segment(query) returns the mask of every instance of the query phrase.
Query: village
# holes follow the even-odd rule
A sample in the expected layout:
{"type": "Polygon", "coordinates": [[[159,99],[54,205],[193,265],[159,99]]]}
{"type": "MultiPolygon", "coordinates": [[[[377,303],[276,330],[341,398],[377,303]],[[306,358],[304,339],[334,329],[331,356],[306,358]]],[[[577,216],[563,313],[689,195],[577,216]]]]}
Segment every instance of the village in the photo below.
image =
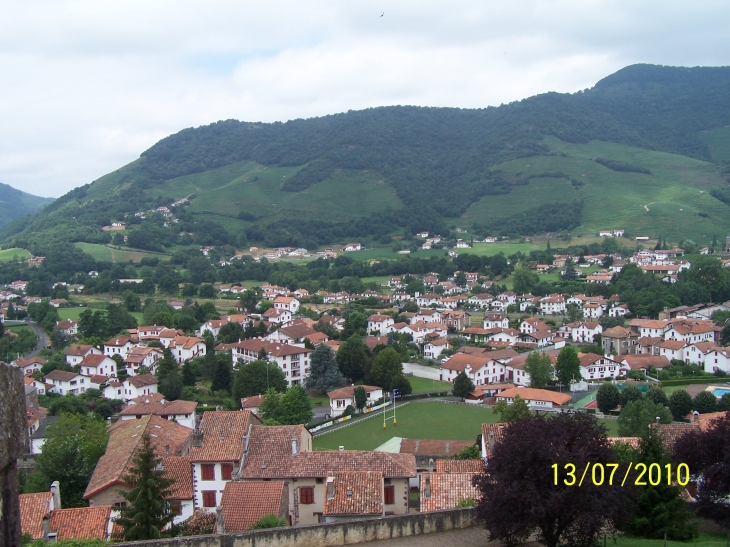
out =
{"type": "MultiPolygon", "coordinates": [[[[473,505],[479,494],[472,482],[510,422],[493,414],[498,405],[525,405],[530,412],[591,412],[607,423],[615,420],[621,407],[603,413],[596,406],[596,389],[603,384],[660,386],[662,380],[682,379],[681,367],[706,378],[701,390],[718,402],[695,418],[691,411],[657,426],[668,446],[683,431],[707,430],[730,393],[723,380],[730,371],[727,320],[730,315],[730,301],[664,308],[657,318],[639,318],[618,294],[553,293],[541,296],[518,294],[476,272],[455,271],[448,278],[436,272],[390,276],[375,288],[358,293],[298,290],[271,284],[217,283],[217,305],[207,306],[209,319],[192,321],[183,329],[169,323],[129,326],[94,344],[87,334],[89,317],[56,320],[50,335],[60,343],[8,361],[22,371],[25,381],[29,473],[63,411],[48,412],[56,400],[91,397],[111,403],[106,416],[108,440],[82,494],[83,507],[66,508],[60,479],[43,491],[21,494],[23,529],[34,539],[115,538],[115,519],[127,502],[123,496],[131,464],[147,435],[160,462],[157,468],[173,481],[170,507],[175,527],[197,521],[208,532],[242,532],[272,514],[284,525],[293,527],[368,517],[438,511],[473,505]],[[491,413],[469,438],[454,440],[404,438],[370,450],[326,450],[316,446],[317,437],[364,417],[386,414],[404,403],[416,381],[440,385],[436,399],[446,411],[455,402],[491,413]],[[374,373],[348,374],[319,402],[310,390],[309,419],[293,425],[273,425],[267,421],[265,389],[236,400],[232,383],[240,371],[265,361],[267,386],[271,365],[280,371],[285,392],[312,386],[315,363],[325,351],[343,369],[341,357],[355,344],[374,357],[390,351],[397,360],[397,380],[377,385],[374,373]],[[184,398],[194,391],[170,390],[168,373],[185,374],[186,366],[217,366],[215,356],[229,363],[228,399],[235,408],[184,398]],[[560,355],[567,348],[575,351],[578,366],[567,380],[560,381],[560,355]],[[529,363],[531,354],[548,358],[548,382],[534,380],[529,363]]],[[[693,267],[679,248],[621,254],[555,255],[551,265],[535,264],[536,275],[557,270],[564,279],[582,278],[583,287],[609,286],[627,265],[667,283],[681,282],[681,273],[693,267]],[[604,268],[581,277],[582,265],[604,268]]],[[[11,338],[25,323],[14,318],[44,307],[52,314],[72,309],[84,287],[57,281],[52,289],[63,289],[64,298],[26,296],[27,281],[15,280],[1,292],[0,320],[11,338]]],[[[192,306],[192,301],[165,300],[145,303],[179,313],[192,306]]],[[[610,442],[638,446],[637,437],[613,435],[610,442]]],[[[361,249],[355,242],[337,250],[344,253],[361,249]]],[[[206,385],[204,378],[193,377],[194,390],[206,385]]]]}

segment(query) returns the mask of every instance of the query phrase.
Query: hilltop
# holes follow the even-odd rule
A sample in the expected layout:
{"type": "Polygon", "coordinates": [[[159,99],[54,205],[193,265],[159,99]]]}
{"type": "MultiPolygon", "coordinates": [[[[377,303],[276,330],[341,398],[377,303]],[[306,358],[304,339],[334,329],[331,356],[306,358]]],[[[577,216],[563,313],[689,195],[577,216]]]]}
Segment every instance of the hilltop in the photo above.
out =
{"type": "Polygon", "coordinates": [[[377,108],[272,124],[228,120],[201,127],[185,129],[158,142],[133,163],[70,192],[32,218],[14,222],[0,231],[0,241],[28,248],[59,239],[75,242],[107,243],[111,236],[100,228],[187,196],[189,201],[182,218],[185,226],[164,227],[162,218],[148,219],[139,227],[149,226],[159,249],[181,244],[181,232],[193,233],[198,243],[243,245],[253,243],[310,247],[352,238],[388,241],[390,235],[421,231],[444,232],[456,225],[478,235],[528,235],[547,232],[596,233],[599,229],[622,228],[629,234],[695,239],[699,244],[730,229],[730,68],[692,68],[633,65],[599,81],[593,88],[571,94],[547,93],[502,106],[479,109],[433,108],[402,106],[377,108]]]}
{"type": "Polygon", "coordinates": [[[16,189],[6,184],[0,183],[0,226],[3,226],[17,219],[29,214],[34,213],[41,209],[55,200],[52,198],[39,197],[16,189]]]}

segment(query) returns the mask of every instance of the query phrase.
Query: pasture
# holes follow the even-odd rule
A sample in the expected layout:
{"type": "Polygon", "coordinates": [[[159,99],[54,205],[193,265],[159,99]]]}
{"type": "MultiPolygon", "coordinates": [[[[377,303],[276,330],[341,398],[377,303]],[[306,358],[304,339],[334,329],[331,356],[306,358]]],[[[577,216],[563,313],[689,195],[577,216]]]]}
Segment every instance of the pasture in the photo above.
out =
{"type": "Polygon", "coordinates": [[[140,262],[144,257],[157,258],[161,260],[168,260],[170,256],[165,254],[148,252],[140,250],[129,250],[122,248],[119,249],[100,244],[95,244],[79,242],[74,244],[84,252],[90,255],[98,261],[118,263],[133,262],[140,262]]]}
{"type": "Polygon", "coordinates": [[[9,248],[11,249],[0,250],[0,262],[7,262],[20,261],[25,260],[32,257],[31,253],[25,249],[17,248],[9,248]]]}

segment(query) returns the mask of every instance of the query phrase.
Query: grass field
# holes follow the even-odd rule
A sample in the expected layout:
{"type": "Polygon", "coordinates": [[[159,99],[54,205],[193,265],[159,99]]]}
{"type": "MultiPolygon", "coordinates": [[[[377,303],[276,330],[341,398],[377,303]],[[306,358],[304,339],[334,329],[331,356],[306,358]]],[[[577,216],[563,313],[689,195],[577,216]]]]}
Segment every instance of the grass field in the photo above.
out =
{"type": "MultiPolygon", "coordinates": [[[[355,251],[346,253],[347,255],[355,260],[359,260],[392,259],[404,256],[393,251],[391,247],[379,247],[375,248],[371,248],[360,251],[355,251]]],[[[431,256],[444,256],[448,251],[441,249],[433,249],[431,250],[420,250],[413,252],[406,256],[413,256],[421,258],[427,258],[431,256]]]]}
{"type": "MultiPolygon", "coordinates": [[[[77,306],[79,307],[67,308],[62,308],[58,309],[59,317],[63,320],[69,319],[70,320],[78,320],[81,313],[89,308],[85,306],[77,306]]],[[[143,312],[129,312],[137,321],[139,326],[143,319],[143,312]]],[[[94,311],[100,310],[104,308],[94,307],[93,310],[94,311]]]]}
{"type": "MultiPolygon", "coordinates": [[[[582,226],[574,231],[582,234],[596,232],[601,229],[623,228],[631,235],[647,235],[654,238],[660,233],[674,240],[689,237],[698,242],[707,242],[715,232],[721,233],[730,229],[730,219],[727,206],[709,195],[710,188],[725,184],[717,166],[691,158],[599,141],[592,141],[586,144],[566,143],[549,136],[544,141],[557,155],[525,158],[500,164],[498,168],[509,173],[528,175],[559,172],[584,184],[575,188],[567,178],[532,178],[527,185],[516,186],[510,194],[485,197],[471,206],[461,219],[468,225],[484,218],[499,218],[517,214],[545,203],[571,203],[577,200],[583,200],[582,226]],[[613,171],[593,161],[597,156],[621,161],[646,168],[651,171],[651,175],[637,173],[613,171]],[[700,211],[708,217],[699,217],[700,211]]],[[[729,149],[725,133],[706,137],[713,140],[718,155],[724,156],[729,149]]]]}
{"type": "Polygon", "coordinates": [[[382,444],[394,436],[417,439],[474,440],[481,431],[481,423],[498,422],[498,417],[488,408],[430,402],[428,403],[412,403],[396,410],[397,426],[393,427],[392,419],[387,422],[387,429],[383,430],[382,417],[376,416],[341,430],[314,438],[314,449],[336,449],[343,444],[347,450],[371,450],[382,444]]]}
{"type": "Polygon", "coordinates": [[[95,259],[99,261],[116,263],[127,262],[140,262],[144,257],[156,258],[163,260],[169,260],[169,255],[147,252],[139,250],[134,250],[114,249],[101,244],[80,243],[74,244],[84,252],[90,255],[95,259]]]}
{"type": "Polygon", "coordinates": [[[0,262],[11,262],[17,260],[24,260],[32,257],[31,253],[24,249],[18,248],[9,248],[11,249],[0,250],[0,262]]]}
{"type": "Polygon", "coordinates": [[[450,391],[452,388],[452,384],[448,382],[444,382],[426,379],[413,376],[407,378],[412,387],[413,393],[424,393],[433,392],[450,391]]]}
{"type": "MultiPolygon", "coordinates": [[[[688,546],[695,547],[725,547],[727,543],[727,536],[720,534],[701,533],[698,538],[685,542],[667,540],[666,547],[673,547],[688,546]]],[[[612,538],[608,539],[607,545],[615,545],[618,547],[661,547],[665,544],[663,539],[651,539],[623,537],[617,537],[615,544],[612,538]]]]}
{"type": "Polygon", "coordinates": [[[460,249],[456,251],[460,254],[463,253],[481,256],[493,256],[503,252],[505,256],[509,256],[515,253],[520,252],[528,255],[530,251],[537,250],[544,250],[546,245],[539,245],[532,243],[475,243],[471,249],[460,249]]]}

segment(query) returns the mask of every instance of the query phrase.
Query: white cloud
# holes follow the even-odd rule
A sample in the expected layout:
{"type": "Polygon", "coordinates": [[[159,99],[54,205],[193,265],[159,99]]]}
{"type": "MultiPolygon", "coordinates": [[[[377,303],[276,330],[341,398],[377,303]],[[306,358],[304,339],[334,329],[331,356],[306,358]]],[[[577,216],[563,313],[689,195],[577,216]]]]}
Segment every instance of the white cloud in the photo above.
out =
{"type": "Polygon", "coordinates": [[[57,196],[130,162],[160,138],[184,128],[230,118],[254,121],[269,121],[308,117],[380,105],[409,104],[432,106],[481,107],[506,103],[549,90],[570,92],[587,87],[625,65],[640,62],[694,66],[730,64],[725,25],[730,8],[725,2],[678,2],[580,1],[575,0],[447,3],[432,1],[369,2],[350,0],[346,2],[136,1],[38,1],[30,2],[0,1],[0,72],[3,76],[0,122],[0,181],[39,195],[57,196]]]}

